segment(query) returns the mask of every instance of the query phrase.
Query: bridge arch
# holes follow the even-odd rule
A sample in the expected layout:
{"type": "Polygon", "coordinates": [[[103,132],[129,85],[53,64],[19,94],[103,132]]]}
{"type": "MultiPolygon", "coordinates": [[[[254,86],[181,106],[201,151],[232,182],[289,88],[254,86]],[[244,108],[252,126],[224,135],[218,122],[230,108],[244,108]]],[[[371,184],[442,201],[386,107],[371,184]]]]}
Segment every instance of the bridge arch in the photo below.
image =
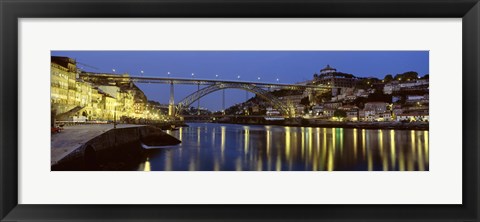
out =
{"type": "Polygon", "coordinates": [[[201,89],[191,94],[178,103],[177,108],[177,113],[179,113],[196,101],[205,96],[216,91],[229,88],[236,89],[242,89],[253,93],[263,98],[272,103],[273,107],[279,110],[283,115],[289,115],[290,111],[287,105],[283,103],[277,98],[270,93],[270,92],[252,84],[238,83],[217,83],[201,89]]]}

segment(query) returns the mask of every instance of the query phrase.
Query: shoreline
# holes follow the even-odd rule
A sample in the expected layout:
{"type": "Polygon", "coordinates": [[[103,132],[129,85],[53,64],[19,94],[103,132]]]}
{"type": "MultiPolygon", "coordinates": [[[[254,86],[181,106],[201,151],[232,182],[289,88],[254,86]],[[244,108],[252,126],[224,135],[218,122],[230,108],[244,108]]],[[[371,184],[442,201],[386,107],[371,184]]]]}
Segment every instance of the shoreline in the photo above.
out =
{"type": "Polygon", "coordinates": [[[211,123],[222,123],[235,124],[258,125],[274,125],[278,126],[301,127],[312,127],[335,128],[346,128],[369,129],[383,129],[406,130],[424,130],[429,131],[429,122],[413,122],[409,123],[393,122],[335,122],[325,121],[310,123],[312,122],[299,121],[296,119],[289,119],[291,120],[275,121],[264,121],[260,122],[252,121],[214,121],[211,123]]]}
{"type": "Polygon", "coordinates": [[[65,127],[64,131],[53,135],[51,141],[51,171],[79,171],[124,170],[128,170],[130,166],[139,163],[148,151],[143,149],[141,144],[152,146],[166,146],[179,144],[181,141],[165,132],[159,128],[146,125],[137,125],[121,124],[114,128],[112,124],[104,125],[81,125],[65,127]]]}

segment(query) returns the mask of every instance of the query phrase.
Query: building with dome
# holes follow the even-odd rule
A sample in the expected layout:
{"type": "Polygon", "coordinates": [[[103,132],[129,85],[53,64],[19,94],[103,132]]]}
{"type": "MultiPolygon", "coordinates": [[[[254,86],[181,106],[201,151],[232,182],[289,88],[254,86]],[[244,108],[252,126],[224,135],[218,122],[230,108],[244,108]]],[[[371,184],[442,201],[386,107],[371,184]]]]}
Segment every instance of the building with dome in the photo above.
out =
{"type": "Polygon", "coordinates": [[[315,73],[313,78],[312,84],[321,85],[331,87],[332,91],[332,96],[336,96],[342,92],[343,89],[355,87],[360,80],[361,79],[351,74],[339,72],[334,68],[328,65],[326,67],[320,70],[320,74],[315,73]]]}
{"type": "Polygon", "coordinates": [[[361,79],[357,77],[351,74],[350,74],[339,72],[334,68],[328,65],[326,67],[320,70],[320,74],[314,74],[314,78],[313,83],[316,84],[329,86],[333,88],[350,88],[355,87],[358,82],[361,79]]]}
{"type": "Polygon", "coordinates": [[[336,69],[331,67],[327,64],[328,65],[324,68],[320,70],[320,74],[323,74],[334,73],[338,71],[336,69]]]}

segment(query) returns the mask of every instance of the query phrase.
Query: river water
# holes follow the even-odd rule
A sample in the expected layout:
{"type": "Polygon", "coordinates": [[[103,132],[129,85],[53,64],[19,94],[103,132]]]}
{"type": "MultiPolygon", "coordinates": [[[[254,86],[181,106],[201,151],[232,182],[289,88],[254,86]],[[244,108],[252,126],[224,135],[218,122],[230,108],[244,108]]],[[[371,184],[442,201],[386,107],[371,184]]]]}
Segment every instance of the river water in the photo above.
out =
{"type": "Polygon", "coordinates": [[[429,136],[428,131],[405,130],[359,129],[307,127],[270,126],[203,123],[189,123],[189,127],[183,127],[176,131],[166,131],[183,142],[178,145],[152,150],[148,153],[148,158],[138,166],[138,170],[147,171],[372,171],[429,171],[429,136]]]}

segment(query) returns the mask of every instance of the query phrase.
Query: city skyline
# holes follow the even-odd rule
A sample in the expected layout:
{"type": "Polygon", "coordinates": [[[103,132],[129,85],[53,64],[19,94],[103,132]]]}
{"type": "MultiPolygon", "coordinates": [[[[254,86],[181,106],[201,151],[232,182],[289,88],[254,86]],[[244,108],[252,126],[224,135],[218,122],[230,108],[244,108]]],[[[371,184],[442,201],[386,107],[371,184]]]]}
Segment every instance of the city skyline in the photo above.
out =
{"type": "Polygon", "coordinates": [[[389,56],[381,52],[124,52],[114,53],[85,52],[82,59],[71,55],[51,56],[50,84],[51,88],[51,170],[96,170],[179,171],[429,171],[429,128],[430,118],[428,52],[392,52],[389,56]],[[413,68],[376,75],[362,75],[329,60],[316,71],[304,71],[309,67],[317,67],[318,55],[333,57],[337,54],[358,67],[382,67],[391,71],[402,68],[402,64],[413,68]],[[147,65],[157,69],[160,61],[182,70],[205,67],[204,72],[180,73],[169,71],[164,75],[148,75],[150,71],[142,68],[139,74],[121,69],[147,65]],[[280,71],[272,75],[247,75],[237,72],[231,78],[221,78],[221,74],[210,75],[202,74],[214,70],[254,70],[271,66],[268,70],[280,71]],[[259,96],[245,102],[249,95],[246,91],[259,96]],[[212,112],[215,106],[226,107],[220,112],[212,112]],[[239,89],[224,97],[222,93],[231,89],[239,89]],[[107,59],[119,66],[110,69],[107,59]],[[218,98],[209,94],[220,91],[218,98]],[[206,106],[209,110],[197,108],[206,106]]]}
{"type": "MultiPolygon", "coordinates": [[[[353,74],[359,77],[374,77],[382,79],[387,74],[393,75],[410,71],[416,71],[421,77],[429,73],[429,51],[424,51],[52,51],[51,56],[66,56],[77,60],[78,66],[84,71],[122,74],[126,73],[137,76],[174,77],[209,79],[236,80],[270,82],[293,83],[311,80],[314,73],[317,73],[328,64],[341,72],[353,74]]],[[[145,93],[149,100],[157,101],[164,104],[168,103],[168,93],[169,89],[167,85],[149,84],[137,84],[145,93]]],[[[243,102],[254,95],[241,90],[227,89],[226,94],[227,98],[226,107],[243,102]]],[[[205,107],[213,111],[221,110],[221,92],[215,92],[201,99],[200,106],[205,107]]],[[[175,101],[178,101],[197,90],[197,86],[185,85],[176,85],[175,101]]]]}

